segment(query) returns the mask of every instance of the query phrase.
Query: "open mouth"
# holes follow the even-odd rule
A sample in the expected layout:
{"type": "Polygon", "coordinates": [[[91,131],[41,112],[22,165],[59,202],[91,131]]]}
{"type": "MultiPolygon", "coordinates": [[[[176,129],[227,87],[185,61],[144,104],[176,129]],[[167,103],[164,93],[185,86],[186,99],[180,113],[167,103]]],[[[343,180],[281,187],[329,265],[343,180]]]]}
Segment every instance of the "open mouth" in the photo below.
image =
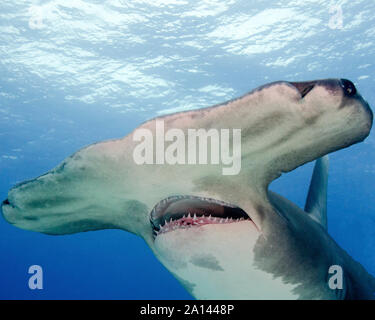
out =
{"type": "Polygon", "coordinates": [[[220,201],[214,199],[192,196],[171,196],[159,202],[152,210],[150,216],[150,221],[153,228],[153,234],[155,238],[159,234],[172,231],[178,229],[182,229],[198,227],[209,224],[222,224],[233,223],[245,220],[251,221],[250,217],[239,207],[220,201]]]}

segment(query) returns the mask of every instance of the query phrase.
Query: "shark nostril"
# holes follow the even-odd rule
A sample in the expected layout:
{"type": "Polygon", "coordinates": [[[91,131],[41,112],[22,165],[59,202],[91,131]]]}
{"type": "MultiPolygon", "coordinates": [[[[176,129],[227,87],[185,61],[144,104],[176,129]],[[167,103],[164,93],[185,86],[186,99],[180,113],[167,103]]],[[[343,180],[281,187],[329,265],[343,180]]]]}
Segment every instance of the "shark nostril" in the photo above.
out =
{"type": "Polygon", "coordinates": [[[290,82],[299,92],[301,94],[301,98],[303,98],[315,87],[316,83],[316,81],[310,81],[308,82],[290,82]]]}

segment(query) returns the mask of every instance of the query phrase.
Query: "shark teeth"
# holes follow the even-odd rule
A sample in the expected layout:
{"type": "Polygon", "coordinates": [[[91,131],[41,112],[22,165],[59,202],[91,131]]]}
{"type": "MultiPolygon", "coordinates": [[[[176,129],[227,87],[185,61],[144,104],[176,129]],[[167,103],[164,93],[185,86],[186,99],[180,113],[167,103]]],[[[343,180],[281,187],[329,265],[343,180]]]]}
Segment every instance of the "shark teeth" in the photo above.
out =
{"type": "Polygon", "coordinates": [[[152,228],[155,238],[158,234],[180,229],[184,229],[209,224],[225,224],[251,219],[248,214],[238,207],[223,201],[209,198],[186,195],[179,195],[177,196],[171,196],[160,201],[150,212],[150,221],[152,228]]]}
{"type": "Polygon", "coordinates": [[[239,218],[235,219],[229,218],[224,218],[212,217],[211,215],[207,216],[201,216],[203,215],[197,216],[197,213],[191,214],[190,212],[182,217],[176,220],[170,219],[169,221],[165,221],[164,224],[159,226],[159,230],[154,230],[154,235],[156,236],[160,234],[164,233],[178,229],[185,229],[197,226],[200,226],[208,224],[225,224],[237,222],[245,220],[243,218],[239,218]]]}
{"type": "Polygon", "coordinates": [[[205,201],[209,203],[211,203],[215,204],[232,208],[233,208],[237,207],[232,204],[223,201],[210,198],[186,195],[187,196],[171,196],[167,198],[160,201],[153,209],[151,213],[152,215],[156,214],[160,211],[161,211],[169,204],[175,201],[185,199],[190,199],[194,200],[197,199],[205,201]]]}

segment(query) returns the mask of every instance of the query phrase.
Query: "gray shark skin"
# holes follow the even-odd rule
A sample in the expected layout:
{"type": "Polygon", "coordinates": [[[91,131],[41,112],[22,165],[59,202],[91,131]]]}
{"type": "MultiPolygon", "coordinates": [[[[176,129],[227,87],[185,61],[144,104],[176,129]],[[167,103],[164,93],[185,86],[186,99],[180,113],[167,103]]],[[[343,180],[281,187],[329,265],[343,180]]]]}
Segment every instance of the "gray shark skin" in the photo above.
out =
{"type": "Polygon", "coordinates": [[[171,114],[148,121],[123,138],[91,145],[77,152],[46,174],[13,187],[2,205],[3,216],[11,224],[20,228],[53,235],[59,235],[110,228],[128,231],[141,236],[160,261],[195,298],[202,299],[373,299],[375,288],[375,280],[359,263],[354,261],[327,233],[326,208],[328,161],[325,155],[364,140],[370,132],[373,118],[370,108],[350,81],[343,79],[327,79],[307,82],[276,82],[261,87],[237,99],[208,108],[171,114]],[[156,123],[164,120],[165,130],[179,128],[187,135],[188,129],[241,129],[241,171],[236,175],[222,175],[222,166],[215,164],[196,165],[176,164],[136,165],[132,154],[139,142],[134,141],[134,133],[140,129],[147,129],[155,135],[156,123]],[[268,190],[269,184],[281,175],[318,158],[304,211],[288,200],[268,190]],[[343,287],[331,289],[329,267],[339,265],[343,271],[343,287]]]}

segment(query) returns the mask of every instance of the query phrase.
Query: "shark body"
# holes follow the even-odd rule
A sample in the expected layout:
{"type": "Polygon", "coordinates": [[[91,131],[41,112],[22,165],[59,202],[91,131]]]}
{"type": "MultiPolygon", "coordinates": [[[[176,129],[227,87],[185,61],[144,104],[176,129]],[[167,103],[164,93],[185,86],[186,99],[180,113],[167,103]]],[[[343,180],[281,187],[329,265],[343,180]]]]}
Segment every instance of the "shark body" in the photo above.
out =
{"type": "MultiPolygon", "coordinates": [[[[362,141],[369,134],[372,124],[372,113],[368,105],[348,79],[328,79],[305,82],[276,82],[261,87],[237,99],[209,108],[178,113],[157,118],[146,122],[124,138],[95,144],[80,150],[45,175],[13,187],[2,205],[3,215],[8,222],[20,228],[56,235],[111,228],[121,229],[141,236],[162,263],[195,298],[202,299],[372,299],[375,286],[374,278],[337,245],[327,232],[326,219],[326,202],[328,161],[324,155],[362,141]],[[190,129],[241,130],[241,171],[234,175],[223,175],[219,164],[137,164],[134,160],[134,150],[140,145],[135,133],[141,130],[157,136],[157,121],[162,121],[166,130],[179,129],[188,140],[190,129]],[[319,159],[316,164],[305,209],[301,209],[286,199],[268,190],[268,185],[282,174],[315,159],[319,159]],[[339,266],[342,270],[342,286],[331,288],[330,283],[330,266],[339,266]]],[[[181,150],[189,151],[186,140],[181,150]]],[[[171,139],[170,145],[178,140],[171,139]]]]}

